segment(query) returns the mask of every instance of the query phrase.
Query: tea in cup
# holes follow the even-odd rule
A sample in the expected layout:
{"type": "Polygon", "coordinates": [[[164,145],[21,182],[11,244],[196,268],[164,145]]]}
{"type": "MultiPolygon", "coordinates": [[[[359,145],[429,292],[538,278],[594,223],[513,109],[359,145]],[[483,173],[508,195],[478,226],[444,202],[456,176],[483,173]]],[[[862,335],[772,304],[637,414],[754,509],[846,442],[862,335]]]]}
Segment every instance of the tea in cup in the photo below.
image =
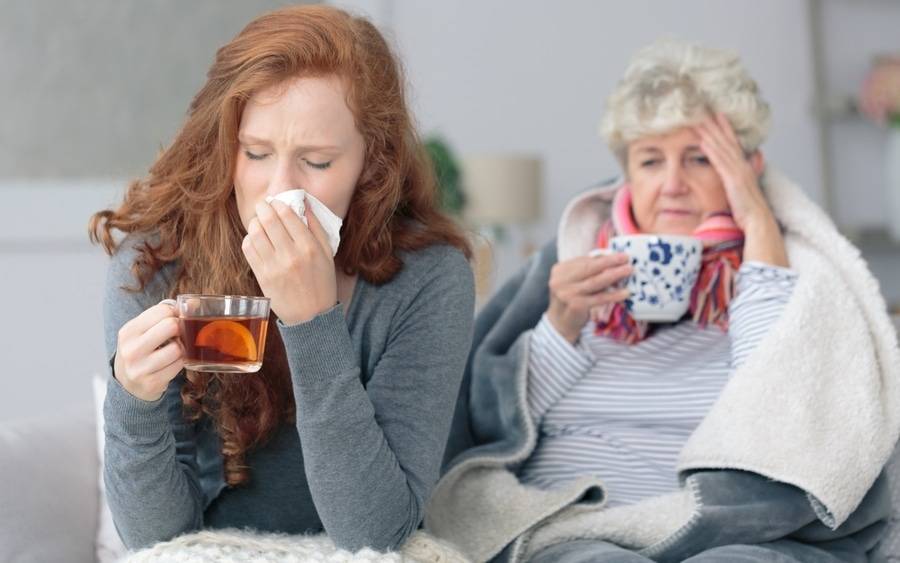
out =
{"type": "Polygon", "coordinates": [[[231,296],[185,294],[177,296],[176,300],[163,301],[176,309],[179,319],[181,340],[185,351],[185,369],[202,372],[247,373],[257,372],[261,368],[266,340],[270,300],[264,297],[231,296]]]}

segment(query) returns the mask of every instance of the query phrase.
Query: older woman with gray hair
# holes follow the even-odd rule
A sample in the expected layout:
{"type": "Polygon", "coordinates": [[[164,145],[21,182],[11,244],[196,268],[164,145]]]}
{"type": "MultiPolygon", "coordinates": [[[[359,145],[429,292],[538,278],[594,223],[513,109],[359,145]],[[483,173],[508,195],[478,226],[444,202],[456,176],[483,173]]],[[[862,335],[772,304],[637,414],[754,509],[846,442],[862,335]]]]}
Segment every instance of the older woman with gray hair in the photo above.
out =
{"type": "Polygon", "coordinates": [[[879,288],[856,250],[798,187],[765,162],[760,147],[767,134],[770,112],[755,83],[733,53],[670,40],[656,43],[637,53],[608,103],[600,130],[622,166],[623,176],[577,195],[564,210],[556,238],[496,294],[480,313],[447,453],[445,472],[429,503],[425,525],[433,533],[460,546],[474,560],[557,562],[736,561],[867,562],[883,535],[891,507],[883,469],[900,431],[900,353],[879,288]],[[688,244],[698,254],[689,283],[659,290],[685,304],[672,318],[643,314],[641,276],[657,275],[665,262],[688,270],[688,244]],[[646,260],[616,240],[644,241],[657,246],[646,260]]]}

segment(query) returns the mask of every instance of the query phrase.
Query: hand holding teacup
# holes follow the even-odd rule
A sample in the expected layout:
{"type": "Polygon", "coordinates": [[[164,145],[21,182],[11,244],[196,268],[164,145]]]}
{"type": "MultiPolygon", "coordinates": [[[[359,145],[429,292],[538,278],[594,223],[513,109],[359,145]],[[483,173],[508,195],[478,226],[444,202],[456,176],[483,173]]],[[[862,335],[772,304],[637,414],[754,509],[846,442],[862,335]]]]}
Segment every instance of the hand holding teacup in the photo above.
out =
{"type": "Polygon", "coordinates": [[[557,331],[572,344],[576,342],[593,308],[625,300],[630,294],[628,290],[615,287],[618,283],[629,276],[632,270],[627,256],[623,254],[577,257],[557,263],[552,268],[549,282],[550,302],[547,312],[548,319],[557,331]]]}
{"type": "Polygon", "coordinates": [[[131,395],[146,401],[155,401],[163,395],[169,383],[184,367],[184,350],[179,340],[180,327],[178,314],[172,304],[163,302],[148,309],[122,326],[117,335],[117,350],[114,363],[114,376],[131,395]]]}

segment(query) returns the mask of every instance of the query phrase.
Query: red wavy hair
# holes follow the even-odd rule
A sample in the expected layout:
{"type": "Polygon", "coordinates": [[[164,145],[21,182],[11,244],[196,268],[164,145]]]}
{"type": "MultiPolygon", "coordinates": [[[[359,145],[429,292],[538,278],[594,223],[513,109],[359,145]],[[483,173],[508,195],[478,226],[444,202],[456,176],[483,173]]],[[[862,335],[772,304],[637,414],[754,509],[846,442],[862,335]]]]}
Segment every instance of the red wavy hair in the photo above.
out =
{"type": "MultiPolygon", "coordinates": [[[[141,236],[138,256],[132,268],[138,286],[126,289],[140,292],[165,264],[177,263],[176,278],[169,294],[192,293],[258,295],[262,293],[241,251],[241,241],[246,232],[240,220],[233,191],[234,165],[238,149],[237,133],[243,109],[253,94],[297,77],[338,75],[347,87],[347,104],[366,143],[365,162],[345,219],[336,263],[347,275],[357,274],[371,284],[387,283],[402,267],[400,252],[417,250],[435,244],[450,244],[472,258],[468,240],[458,225],[439,210],[434,169],[418,138],[405,100],[403,75],[397,59],[377,29],[369,21],[326,6],[292,6],[266,14],[252,21],[230,42],[218,50],[205,84],[191,102],[186,120],[170,146],[161,153],[145,178],[132,182],[119,209],[98,211],[89,225],[91,240],[112,255],[118,247],[112,231],[141,236]]],[[[295,411],[290,374],[278,331],[269,331],[263,368],[255,377],[189,372],[181,393],[186,417],[193,421],[209,416],[222,438],[226,482],[232,487],[247,482],[250,472],[244,461],[247,451],[265,442],[282,425],[294,421],[295,411]]]]}

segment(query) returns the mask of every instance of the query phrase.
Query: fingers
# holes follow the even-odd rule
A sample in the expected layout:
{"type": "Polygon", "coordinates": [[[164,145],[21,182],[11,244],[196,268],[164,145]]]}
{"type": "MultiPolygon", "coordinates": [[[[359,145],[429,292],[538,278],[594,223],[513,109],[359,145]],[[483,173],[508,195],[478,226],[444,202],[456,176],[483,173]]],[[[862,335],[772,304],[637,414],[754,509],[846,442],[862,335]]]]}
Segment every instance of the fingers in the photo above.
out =
{"type": "Polygon", "coordinates": [[[701,148],[707,153],[711,160],[716,159],[722,164],[735,164],[746,160],[743,149],[730,123],[723,113],[719,113],[712,117],[707,117],[694,127],[701,139],[701,148]]]}
{"type": "Polygon", "coordinates": [[[628,288],[617,289],[617,290],[601,292],[589,297],[584,300],[584,304],[585,308],[590,309],[604,305],[621,302],[627,299],[632,295],[628,288]]]}
{"type": "Polygon", "coordinates": [[[288,253],[298,249],[302,254],[309,244],[309,249],[322,245],[312,229],[317,229],[320,236],[325,236],[325,248],[329,248],[330,257],[330,248],[327,244],[327,236],[309,206],[306,207],[305,216],[310,226],[305,224],[290,207],[278,201],[273,201],[271,205],[266,203],[260,203],[257,207],[257,218],[271,246],[267,246],[264,239],[258,245],[256,238],[250,237],[260,259],[268,260],[272,253],[288,253]]]}
{"type": "Polygon", "coordinates": [[[632,267],[628,264],[609,268],[598,274],[584,280],[576,284],[576,290],[579,294],[586,295],[592,295],[598,292],[605,291],[609,289],[620,281],[629,277],[632,272],[632,267]]]}
{"type": "Polygon", "coordinates": [[[161,320],[139,337],[126,345],[128,349],[123,352],[133,357],[143,357],[151,355],[156,349],[164,345],[168,340],[177,338],[180,333],[180,324],[177,317],[169,317],[161,320]]]}
{"type": "Polygon", "coordinates": [[[165,318],[176,318],[177,314],[174,308],[169,305],[164,303],[159,304],[149,308],[123,326],[118,333],[119,341],[128,340],[132,338],[138,337],[146,332],[165,318]]]}
{"type": "Polygon", "coordinates": [[[616,253],[607,255],[580,257],[575,258],[556,264],[553,268],[552,275],[557,283],[564,284],[582,281],[600,273],[607,269],[623,265],[628,263],[629,259],[627,255],[623,253],[616,253]]]}
{"type": "Polygon", "coordinates": [[[566,304],[569,309],[582,312],[590,317],[590,312],[598,308],[608,305],[623,302],[631,296],[631,292],[625,287],[620,289],[612,289],[605,291],[601,291],[592,295],[586,295],[577,297],[572,299],[566,304]]]}
{"type": "Polygon", "coordinates": [[[331,248],[326,231],[318,219],[310,206],[306,207],[306,216],[309,226],[309,230],[323,250],[331,257],[331,248]]]}
{"type": "Polygon", "coordinates": [[[184,359],[179,359],[154,374],[154,377],[159,381],[161,387],[165,388],[171,380],[173,380],[184,368],[184,359]]]}
{"type": "Polygon", "coordinates": [[[163,392],[168,382],[178,374],[184,366],[184,350],[179,339],[179,325],[174,308],[167,304],[160,304],[149,309],[128,323],[119,333],[113,375],[133,395],[144,400],[156,400],[163,392]],[[158,319],[156,323],[140,334],[136,330],[144,328],[149,320],[158,319]]]}
{"type": "Polygon", "coordinates": [[[554,309],[576,311],[585,314],[591,309],[602,305],[624,301],[631,295],[628,289],[614,287],[617,283],[631,275],[633,270],[628,260],[628,256],[621,254],[582,259],[576,258],[557,265],[559,270],[551,274],[550,287],[551,301],[556,303],[554,309]],[[565,277],[566,273],[572,276],[572,272],[581,273],[587,272],[588,276],[579,278],[565,277]]]}
{"type": "Polygon", "coordinates": [[[184,361],[184,351],[182,346],[179,341],[173,340],[164,346],[153,352],[136,363],[131,369],[132,373],[132,377],[149,376],[154,376],[161,377],[167,381],[176,375],[183,367],[184,361]],[[168,379],[164,376],[171,374],[168,379]]]}
{"type": "Polygon", "coordinates": [[[249,234],[243,238],[241,249],[254,273],[260,273],[263,265],[263,262],[256,249],[249,234]]]}
{"type": "Polygon", "coordinates": [[[716,121],[719,125],[720,129],[725,135],[730,140],[743,151],[742,147],[735,131],[731,123],[723,112],[719,112],[715,114],[716,121]]]}
{"type": "Polygon", "coordinates": [[[268,240],[275,251],[291,248],[294,241],[285,226],[284,222],[291,215],[295,215],[289,207],[280,202],[276,201],[271,205],[263,201],[257,204],[256,209],[256,217],[263,229],[268,240]],[[287,210],[287,213],[280,211],[287,210]]]}
{"type": "MultiPolygon", "coordinates": [[[[293,242],[304,240],[307,229],[307,227],[291,207],[277,200],[272,202],[272,208],[281,220],[284,228],[293,242]]],[[[306,212],[310,208],[306,206],[306,212]]]]}
{"type": "Polygon", "coordinates": [[[250,221],[248,227],[248,237],[257,255],[264,259],[274,254],[275,249],[258,217],[253,217],[250,221]]]}
{"type": "Polygon", "coordinates": [[[700,148],[709,160],[713,167],[721,176],[726,177],[734,168],[734,162],[733,158],[728,156],[726,148],[720,146],[717,142],[708,137],[703,137],[701,141],[700,148]]]}

